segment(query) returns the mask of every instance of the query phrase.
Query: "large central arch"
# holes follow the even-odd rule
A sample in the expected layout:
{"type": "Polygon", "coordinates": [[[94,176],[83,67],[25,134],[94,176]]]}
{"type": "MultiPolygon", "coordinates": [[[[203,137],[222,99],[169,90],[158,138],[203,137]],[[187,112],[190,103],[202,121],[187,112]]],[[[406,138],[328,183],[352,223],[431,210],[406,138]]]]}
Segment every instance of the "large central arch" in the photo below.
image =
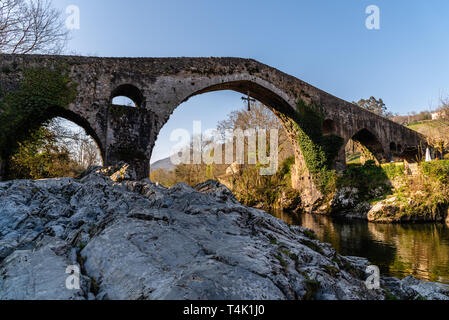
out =
{"type": "MultiPolygon", "coordinates": [[[[219,79],[217,84],[208,85],[203,88],[193,90],[189,92],[171,108],[171,113],[161,123],[158,133],[168,120],[171,114],[177,108],[192,97],[206,93],[227,90],[238,92],[244,95],[250,94],[251,97],[256,99],[269,108],[280,120],[290,140],[295,152],[295,164],[292,169],[292,184],[293,188],[300,190],[303,199],[303,203],[307,206],[311,206],[322,197],[322,193],[316,188],[313,179],[308,170],[298,142],[298,133],[296,119],[296,106],[287,101],[283,96],[288,96],[277,88],[270,84],[266,86],[263,80],[255,78],[251,80],[241,80],[227,81],[219,79]]],[[[154,143],[151,147],[150,158],[154,147],[154,143]]],[[[156,135],[154,142],[158,139],[156,135]]]]}

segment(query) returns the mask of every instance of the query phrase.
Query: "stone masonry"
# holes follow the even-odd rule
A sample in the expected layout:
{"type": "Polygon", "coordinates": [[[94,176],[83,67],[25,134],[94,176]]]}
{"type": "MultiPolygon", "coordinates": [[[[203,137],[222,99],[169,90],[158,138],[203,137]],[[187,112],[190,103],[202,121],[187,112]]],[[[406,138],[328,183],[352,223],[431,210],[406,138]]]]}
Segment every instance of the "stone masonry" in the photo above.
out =
{"type": "Polygon", "coordinates": [[[321,106],[324,117],[323,134],[334,134],[343,138],[344,143],[335,162],[335,168],[343,169],[345,165],[345,154],[344,147],[351,138],[357,140],[378,156],[388,161],[392,155],[391,145],[400,146],[404,154],[414,152],[425,143],[425,138],[418,133],[329,94],[279,70],[250,59],[234,58],[115,58],[33,55],[0,55],[0,71],[0,78],[1,94],[16,89],[23,75],[22,70],[28,67],[39,66],[51,67],[61,63],[70,67],[70,76],[77,85],[77,98],[68,108],[53,116],[61,116],[81,126],[98,144],[105,165],[112,165],[122,161],[128,162],[135,168],[138,178],[149,177],[150,168],[149,161],[159,132],[176,108],[191,97],[199,94],[220,90],[232,90],[245,94],[249,91],[252,97],[267,105],[283,122],[296,148],[296,164],[293,185],[303,191],[305,201],[312,205],[320,196],[319,192],[314,188],[295,138],[291,123],[299,99],[321,106]],[[112,105],[112,98],[125,95],[136,103],[136,108],[112,105]]]}

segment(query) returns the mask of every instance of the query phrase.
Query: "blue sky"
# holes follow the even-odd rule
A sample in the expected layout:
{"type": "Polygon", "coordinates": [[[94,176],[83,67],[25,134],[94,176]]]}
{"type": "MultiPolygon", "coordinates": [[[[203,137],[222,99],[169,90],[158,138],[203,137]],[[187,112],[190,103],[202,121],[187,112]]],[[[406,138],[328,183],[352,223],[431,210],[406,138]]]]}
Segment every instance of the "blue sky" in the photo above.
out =
{"type": "MultiPolygon", "coordinates": [[[[372,96],[381,97],[392,112],[403,114],[413,111],[427,110],[436,106],[440,95],[449,95],[449,31],[449,0],[423,1],[351,0],[337,1],[333,0],[283,1],[229,0],[225,1],[209,0],[176,0],[151,1],[147,0],[57,0],[54,5],[63,10],[72,3],[80,8],[81,18],[80,30],[74,31],[67,50],[86,55],[142,57],[213,56],[231,56],[252,58],[277,68],[345,100],[351,101],[372,96]],[[380,30],[368,30],[365,26],[365,8],[370,5],[377,5],[380,9],[380,30]]],[[[203,120],[204,127],[212,127],[230,111],[241,107],[240,94],[221,92],[196,97],[175,111],[167,127],[190,129],[194,120],[203,120]]],[[[160,134],[164,146],[168,140],[168,128],[160,134]]],[[[152,160],[167,156],[163,147],[152,160]]]]}

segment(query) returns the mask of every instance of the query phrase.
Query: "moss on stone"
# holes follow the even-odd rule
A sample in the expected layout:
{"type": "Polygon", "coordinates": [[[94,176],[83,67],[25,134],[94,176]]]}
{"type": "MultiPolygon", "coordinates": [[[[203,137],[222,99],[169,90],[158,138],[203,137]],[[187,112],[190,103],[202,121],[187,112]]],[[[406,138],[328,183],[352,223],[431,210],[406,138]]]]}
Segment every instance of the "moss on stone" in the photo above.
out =
{"type": "Polygon", "coordinates": [[[336,172],[332,169],[332,165],[344,141],[342,138],[335,135],[323,136],[322,127],[324,118],[320,107],[313,104],[307,104],[304,100],[300,99],[297,104],[296,115],[295,113],[294,124],[297,134],[297,140],[307,168],[311,175],[317,189],[325,195],[335,190],[336,172]]]}
{"type": "Polygon", "coordinates": [[[2,158],[7,159],[18,148],[18,143],[24,140],[41,127],[46,121],[50,120],[58,114],[57,108],[68,109],[69,104],[73,102],[77,94],[76,85],[69,77],[69,69],[66,65],[60,64],[53,68],[43,67],[35,67],[24,69],[23,74],[23,78],[19,85],[19,89],[6,94],[0,102],[0,126],[2,129],[0,133],[0,149],[2,158]]]}

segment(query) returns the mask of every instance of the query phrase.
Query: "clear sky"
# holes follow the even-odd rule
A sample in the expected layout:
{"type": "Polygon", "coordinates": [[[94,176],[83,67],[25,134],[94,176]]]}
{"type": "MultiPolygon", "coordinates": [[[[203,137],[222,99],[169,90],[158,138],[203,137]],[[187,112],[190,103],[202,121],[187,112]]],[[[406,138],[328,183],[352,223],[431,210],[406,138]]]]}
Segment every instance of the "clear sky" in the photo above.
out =
{"type": "MultiPolygon", "coordinates": [[[[143,57],[214,56],[231,56],[252,58],[281,70],[345,100],[352,101],[372,96],[382,98],[391,112],[403,114],[413,111],[427,110],[437,105],[439,96],[449,94],[449,1],[445,0],[368,0],[290,0],[267,1],[259,0],[186,0],[56,0],[54,5],[63,10],[70,4],[80,7],[81,20],[80,29],[73,32],[68,51],[86,55],[143,57]],[[366,15],[365,10],[368,5],[377,5],[380,10],[380,30],[368,30],[365,26],[366,15]]],[[[191,129],[192,120],[203,120],[205,127],[212,127],[231,110],[241,107],[240,95],[226,92],[199,96],[176,110],[167,126],[191,129]]],[[[159,137],[166,142],[168,131],[164,130],[159,137]]],[[[152,160],[166,156],[162,150],[152,160]]]]}

